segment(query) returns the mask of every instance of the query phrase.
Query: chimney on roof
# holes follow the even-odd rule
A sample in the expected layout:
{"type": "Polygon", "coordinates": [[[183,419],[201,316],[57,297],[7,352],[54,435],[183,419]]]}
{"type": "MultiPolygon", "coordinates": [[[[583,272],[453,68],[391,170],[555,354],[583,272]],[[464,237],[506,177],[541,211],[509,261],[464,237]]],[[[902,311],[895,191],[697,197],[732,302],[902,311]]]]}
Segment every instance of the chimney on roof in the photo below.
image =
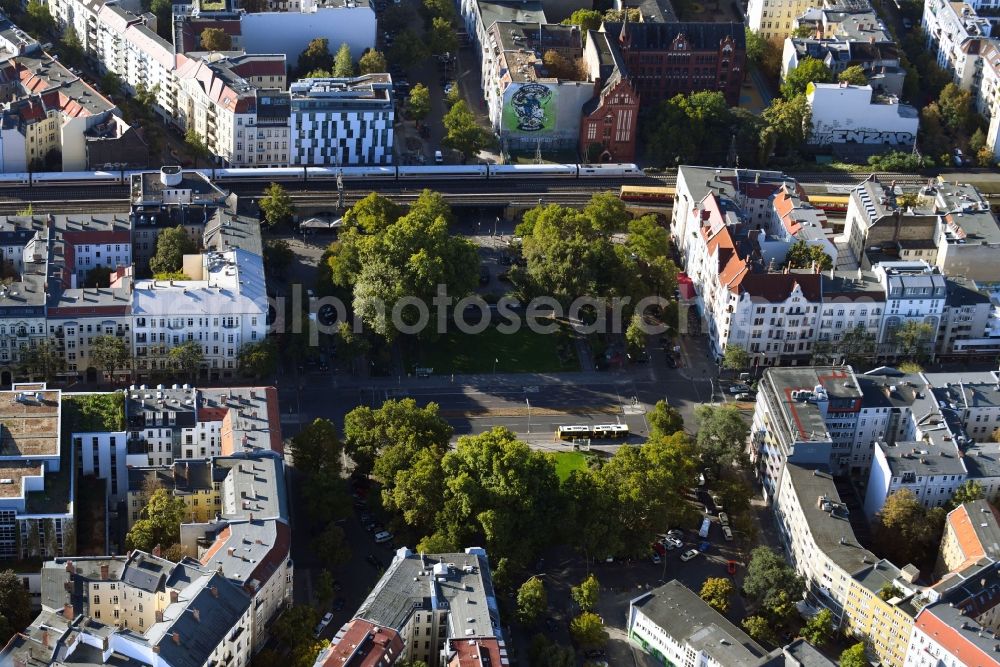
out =
{"type": "Polygon", "coordinates": [[[179,646],[181,645],[180,636],[179,632],[175,631],[172,634],[172,641],[173,641],[175,645],[179,646]]]}
{"type": "Polygon", "coordinates": [[[162,610],[156,610],[154,616],[157,623],[163,622],[164,617],[163,612],[162,610]]]}
{"type": "Polygon", "coordinates": [[[75,617],[74,610],[71,603],[64,604],[63,613],[64,618],[68,621],[72,621],[75,617]]]}
{"type": "Polygon", "coordinates": [[[179,595],[177,590],[171,590],[170,593],[170,601],[171,603],[175,603],[179,600],[179,595]]]}
{"type": "Polygon", "coordinates": [[[107,580],[110,578],[109,569],[109,565],[106,563],[100,566],[100,575],[102,580],[107,580]]]}
{"type": "Polygon", "coordinates": [[[66,570],[70,575],[75,574],[75,567],[71,560],[66,563],[65,571],[66,570]]]}
{"type": "Polygon", "coordinates": [[[41,641],[42,645],[46,648],[50,648],[49,641],[49,634],[47,628],[43,628],[41,632],[41,641]]]}
{"type": "Polygon", "coordinates": [[[234,556],[235,551],[235,547],[229,547],[227,550],[227,555],[230,557],[234,556]]]}

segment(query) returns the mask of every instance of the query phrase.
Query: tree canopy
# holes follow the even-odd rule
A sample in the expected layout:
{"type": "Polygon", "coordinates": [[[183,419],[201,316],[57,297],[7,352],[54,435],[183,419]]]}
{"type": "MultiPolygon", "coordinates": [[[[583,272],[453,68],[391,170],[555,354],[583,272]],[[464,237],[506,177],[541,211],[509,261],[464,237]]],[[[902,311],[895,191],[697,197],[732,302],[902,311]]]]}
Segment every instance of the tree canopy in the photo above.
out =
{"type": "Polygon", "coordinates": [[[821,246],[809,244],[806,241],[798,240],[791,245],[786,255],[785,261],[789,268],[793,268],[808,269],[814,267],[820,271],[827,271],[833,267],[833,261],[831,257],[825,253],[821,246]]]}
{"type": "Polygon", "coordinates": [[[798,64],[794,69],[789,72],[781,86],[781,94],[786,100],[790,100],[806,92],[809,83],[829,83],[833,81],[833,74],[829,67],[821,60],[806,56],[798,64]]]}
{"type": "Polygon", "coordinates": [[[180,525],[186,518],[187,510],[184,501],[180,498],[176,497],[167,489],[159,488],[149,498],[141,513],[141,518],[135,522],[125,538],[129,549],[138,549],[144,551],[152,551],[154,547],[159,546],[163,549],[178,543],[180,539],[180,525]]]}
{"type": "Polygon", "coordinates": [[[464,100],[460,100],[444,115],[443,122],[446,134],[443,140],[444,145],[461,153],[466,160],[485,148],[492,146],[494,142],[492,134],[480,125],[464,100]]]}
{"type": "Polygon", "coordinates": [[[678,409],[670,405],[664,400],[660,400],[655,404],[653,408],[646,416],[650,426],[650,433],[651,437],[657,437],[668,436],[683,430],[684,426],[683,418],[678,409]]]}
{"type": "Polygon", "coordinates": [[[840,73],[837,78],[838,82],[861,86],[868,85],[868,80],[864,68],[859,65],[852,65],[840,73]]]}
{"type": "Polygon", "coordinates": [[[876,546],[880,554],[901,566],[908,563],[912,563],[922,570],[929,571],[933,566],[946,515],[944,508],[937,507],[928,509],[917,499],[913,492],[907,489],[901,489],[887,497],[881,509],[877,514],[872,525],[876,546]]]}
{"type": "Polygon", "coordinates": [[[383,53],[374,49],[367,49],[358,61],[359,72],[363,75],[376,73],[380,73],[388,71],[388,67],[386,59],[383,53]]]}
{"type": "Polygon", "coordinates": [[[297,61],[297,67],[299,72],[311,72],[315,70],[329,70],[333,69],[334,59],[329,49],[329,41],[325,38],[315,38],[310,41],[305,49],[301,53],[297,61]]]}
{"type": "Polygon", "coordinates": [[[801,635],[806,641],[815,646],[821,646],[831,639],[833,635],[833,617],[832,612],[828,609],[824,608],[814,616],[810,618],[801,631],[801,635]]]}
{"type": "Polygon", "coordinates": [[[695,409],[695,417],[698,423],[696,442],[703,463],[718,476],[723,468],[735,462],[742,466],[747,465],[746,442],[749,429],[742,417],[739,409],[732,405],[719,406],[701,405],[695,409]]]}
{"type": "Polygon", "coordinates": [[[191,340],[182,343],[173,347],[169,350],[169,358],[173,367],[182,374],[194,380],[204,362],[203,350],[202,346],[199,342],[191,340]]]}
{"type": "Polygon", "coordinates": [[[785,613],[784,607],[791,601],[801,600],[804,589],[804,582],[779,554],[767,547],[761,546],[753,550],[743,583],[743,588],[747,596],[756,602],[760,608],[780,619],[785,613]]]}
{"type": "Polygon", "coordinates": [[[947,506],[949,510],[956,508],[965,503],[986,498],[982,484],[975,480],[969,479],[958,487],[948,502],[947,506]]]}
{"type": "Polygon", "coordinates": [[[183,255],[196,253],[197,248],[194,242],[183,227],[178,226],[162,230],[157,237],[156,251],[149,262],[150,270],[153,274],[175,272],[180,271],[183,266],[183,255]]]}
{"type": "Polygon", "coordinates": [[[429,51],[435,55],[442,55],[448,53],[456,53],[458,48],[458,41],[452,21],[449,18],[441,16],[437,16],[432,19],[430,30],[427,36],[429,51]]]}
{"type": "MultiPolygon", "coordinates": [[[[391,314],[403,298],[414,298],[431,305],[440,285],[446,285],[449,295],[459,299],[473,290],[478,280],[479,258],[474,244],[466,238],[450,233],[451,209],[440,195],[426,190],[421,193],[405,215],[387,199],[373,193],[356,204],[345,216],[339,241],[330,247],[327,263],[334,286],[353,290],[353,310],[378,334],[391,339],[398,333],[391,314]]],[[[417,315],[414,308],[400,306],[396,312],[406,326],[414,325],[417,315]]],[[[431,335],[430,327],[424,327],[420,333],[431,335]]]]}
{"type": "Polygon", "coordinates": [[[871,663],[867,659],[865,646],[863,642],[858,642],[842,652],[839,658],[839,663],[840,667],[869,667],[871,663]]]}
{"type": "Polygon", "coordinates": [[[599,647],[605,644],[609,637],[602,620],[598,615],[592,612],[583,612],[572,620],[570,624],[570,633],[574,641],[584,649],[591,649],[599,647]]]}
{"type": "Polygon", "coordinates": [[[350,46],[346,43],[342,43],[335,54],[332,72],[334,77],[341,78],[351,78],[354,74],[354,66],[350,46]]]}
{"type": "Polygon", "coordinates": [[[232,37],[220,28],[206,28],[201,32],[200,41],[202,49],[209,51],[228,51],[232,49],[232,37]]]}
{"type": "Polygon", "coordinates": [[[96,367],[108,375],[117,370],[130,370],[132,358],[130,346],[124,339],[114,335],[101,335],[95,337],[91,345],[91,358],[96,367]]]}
{"type": "Polygon", "coordinates": [[[428,88],[423,83],[418,83],[413,86],[410,92],[407,103],[409,115],[416,121],[421,121],[426,117],[430,110],[430,97],[428,88]]]}
{"type": "Polygon", "coordinates": [[[591,574],[577,586],[571,587],[571,595],[573,600],[582,611],[594,611],[596,607],[600,588],[597,578],[591,574]]]}
{"type": "Polygon", "coordinates": [[[542,580],[536,577],[531,577],[520,586],[517,595],[517,615],[520,622],[528,626],[536,624],[547,611],[548,607],[547,595],[542,580]]]}
{"type": "Polygon", "coordinates": [[[728,612],[730,605],[730,599],[735,592],[735,588],[729,578],[714,578],[710,577],[705,580],[699,594],[702,599],[719,612],[723,614],[728,612]]]}
{"type": "Polygon", "coordinates": [[[581,32],[585,35],[592,30],[598,30],[603,22],[604,18],[600,11],[585,8],[575,10],[570,16],[562,21],[563,24],[580,26],[581,32]]]}
{"type": "Polygon", "coordinates": [[[265,190],[258,204],[263,216],[263,223],[272,226],[290,222],[295,214],[295,205],[287,191],[280,184],[272,182],[265,190]]]}

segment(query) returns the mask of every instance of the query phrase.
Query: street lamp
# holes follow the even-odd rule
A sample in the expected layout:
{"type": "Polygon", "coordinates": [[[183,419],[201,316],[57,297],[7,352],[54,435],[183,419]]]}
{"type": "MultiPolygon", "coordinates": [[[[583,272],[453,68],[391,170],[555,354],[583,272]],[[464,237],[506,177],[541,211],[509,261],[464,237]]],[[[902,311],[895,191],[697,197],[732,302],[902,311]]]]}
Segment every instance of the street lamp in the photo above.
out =
{"type": "Polygon", "coordinates": [[[530,402],[527,396],[525,396],[525,401],[527,405],[527,416],[528,420],[527,427],[527,433],[531,435],[531,407],[530,402]]]}

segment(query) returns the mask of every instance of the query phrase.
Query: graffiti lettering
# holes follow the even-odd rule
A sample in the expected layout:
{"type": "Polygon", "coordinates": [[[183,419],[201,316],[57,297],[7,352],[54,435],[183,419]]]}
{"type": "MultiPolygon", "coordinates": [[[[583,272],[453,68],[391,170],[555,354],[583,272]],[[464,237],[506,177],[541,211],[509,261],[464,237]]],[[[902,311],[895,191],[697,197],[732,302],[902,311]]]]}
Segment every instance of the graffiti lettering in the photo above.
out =
{"type": "Polygon", "coordinates": [[[901,132],[866,130],[833,130],[824,132],[814,132],[810,138],[810,143],[823,145],[848,143],[878,145],[911,146],[916,138],[909,132],[901,132]]]}

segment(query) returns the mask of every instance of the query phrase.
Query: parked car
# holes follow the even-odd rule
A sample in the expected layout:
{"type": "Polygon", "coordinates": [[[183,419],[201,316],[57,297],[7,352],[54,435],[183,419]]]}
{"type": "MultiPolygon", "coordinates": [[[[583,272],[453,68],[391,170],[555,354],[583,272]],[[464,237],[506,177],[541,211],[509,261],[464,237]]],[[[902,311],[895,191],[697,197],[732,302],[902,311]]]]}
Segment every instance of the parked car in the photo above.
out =
{"type": "Polygon", "coordinates": [[[393,538],[392,534],[388,531],[382,531],[375,534],[375,543],[382,543],[389,542],[393,538]]]}
{"type": "Polygon", "coordinates": [[[727,571],[729,575],[735,575],[737,570],[737,562],[733,560],[729,560],[727,563],[727,571]]]}
{"type": "Polygon", "coordinates": [[[748,393],[752,390],[748,385],[742,384],[736,384],[731,386],[730,386],[728,390],[730,394],[737,394],[748,393]]]}
{"type": "Polygon", "coordinates": [[[913,28],[913,23],[911,19],[907,18],[903,18],[902,22],[903,26],[906,30],[909,30],[913,28]]]}
{"type": "Polygon", "coordinates": [[[729,526],[729,519],[728,515],[724,512],[720,512],[718,516],[721,526],[729,526]]]}
{"type": "Polygon", "coordinates": [[[668,537],[666,543],[667,549],[677,549],[682,547],[684,543],[680,539],[672,537],[668,537]]]}
{"type": "Polygon", "coordinates": [[[672,538],[679,541],[683,538],[683,532],[679,529],[672,529],[667,532],[667,538],[672,538]]]}
{"type": "Polygon", "coordinates": [[[691,549],[683,553],[680,557],[681,561],[687,562],[699,555],[699,551],[695,549],[691,549]]]}
{"type": "Polygon", "coordinates": [[[735,399],[738,401],[744,401],[744,402],[753,400],[752,394],[747,393],[736,394],[735,399]]]}
{"type": "Polygon", "coordinates": [[[455,85],[453,82],[449,82],[444,85],[443,90],[444,94],[447,95],[451,94],[455,87],[455,85]]]}
{"type": "Polygon", "coordinates": [[[442,151],[438,150],[436,150],[434,154],[434,160],[436,164],[442,164],[443,162],[443,156],[442,151]]]}
{"type": "Polygon", "coordinates": [[[318,638],[328,625],[332,622],[333,618],[332,612],[327,612],[322,618],[314,630],[314,637],[318,638]]]}
{"type": "Polygon", "coordinates": [[[651,559],[652,559],[652,563],[657,565],[661,564],[662,560],[660,554],[654,551],[652,554],[651,559]]]}
{"type": "Polygon", "coordinates": [[[727,525],[722,526],[722,532],[726,541],[733,541],[733,534],[731,528],[727,525]]]}
{"type": "Polygon", "coordinates": [[[654,553],[660,556],[665,556],[667,550],[666,545],[662,542],[655,542],[652,546],[654,553]]]}

